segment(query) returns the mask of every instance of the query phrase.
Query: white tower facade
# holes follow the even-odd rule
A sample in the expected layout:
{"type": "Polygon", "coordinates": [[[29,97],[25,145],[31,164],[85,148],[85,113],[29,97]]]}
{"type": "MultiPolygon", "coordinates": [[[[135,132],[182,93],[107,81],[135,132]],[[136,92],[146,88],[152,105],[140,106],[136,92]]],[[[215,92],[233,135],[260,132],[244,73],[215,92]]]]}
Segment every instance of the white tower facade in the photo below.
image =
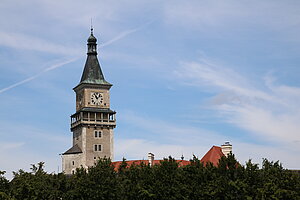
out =
{"type": "Polygon", "coordinates": [[[76,112],[71,117],[71,130],[73,134],[73,144],[71,148],[62,154],[62,168],[64,173],[71,174],[75,172],[76,168],[93,166],[98,158],[108,157],[113,160],[114,156],[113,148],[114,140],[114,134],[113,130],[116,126],[115,111],[110,110],[110,93],[109,91],[112,85],[105,80],[97,56],[97,39],[94,37],[92,28],[90,37],[88,39],[88,47],[87,58],[80,83],[73,89],[76,94],[76,112]]]}

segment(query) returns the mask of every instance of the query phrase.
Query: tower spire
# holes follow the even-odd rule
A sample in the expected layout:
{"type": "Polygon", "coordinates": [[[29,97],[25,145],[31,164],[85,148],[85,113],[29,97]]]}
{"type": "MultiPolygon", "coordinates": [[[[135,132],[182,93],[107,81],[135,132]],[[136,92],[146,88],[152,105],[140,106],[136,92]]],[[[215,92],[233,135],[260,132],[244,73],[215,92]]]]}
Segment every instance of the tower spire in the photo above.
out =
{"type": "Polygon", "coordinates": [[[83,72],[81,79],[80,84],[82,83],[97,84],[111,86],[111,84],[105,80],[97,57],[97,40],[95,36],[93,35],[93,31],[92,20],[91,22],[91,32],[89,37],[87,41],[87,47],[88,45],[87,54],[87,58],[83,72]]]}
{"type": "Polygon", "coordinates": [[[93,28],[92,17],[91,20],[91,35],[93,35],[93,28]]]}

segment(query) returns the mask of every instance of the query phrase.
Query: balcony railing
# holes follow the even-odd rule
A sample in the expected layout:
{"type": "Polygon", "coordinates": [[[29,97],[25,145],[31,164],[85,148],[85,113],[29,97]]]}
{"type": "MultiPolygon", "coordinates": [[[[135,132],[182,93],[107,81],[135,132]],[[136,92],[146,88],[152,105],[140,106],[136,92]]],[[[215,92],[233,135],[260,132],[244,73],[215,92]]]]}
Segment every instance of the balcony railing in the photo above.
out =
{"type": "Polygon", "coordinates": [[[71,128],[76,126],[81,123],[87,124],[91,124],[108,125],[115,125],[116,120],[115,118],[115,114],[113,113],[101,113],[85,112],[81,112],[71,116],[71,128]]]}

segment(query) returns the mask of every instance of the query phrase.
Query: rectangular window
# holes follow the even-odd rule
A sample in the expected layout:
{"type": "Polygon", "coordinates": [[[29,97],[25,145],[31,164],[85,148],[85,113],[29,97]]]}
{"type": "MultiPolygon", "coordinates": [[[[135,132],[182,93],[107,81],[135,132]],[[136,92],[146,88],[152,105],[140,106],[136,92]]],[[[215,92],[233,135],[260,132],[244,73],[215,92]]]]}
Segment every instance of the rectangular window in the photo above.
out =
{"type": "Polygon", "coordinates": [[[102,131],[94,131],[94,137],[97,138],[101,138],[102,136],[102,131]]]}
{"type": "Polygon", "coordinates": [[[94,147],[94,151],[102,151],[102,145],[98,144],[95,144],[94,147]]]}

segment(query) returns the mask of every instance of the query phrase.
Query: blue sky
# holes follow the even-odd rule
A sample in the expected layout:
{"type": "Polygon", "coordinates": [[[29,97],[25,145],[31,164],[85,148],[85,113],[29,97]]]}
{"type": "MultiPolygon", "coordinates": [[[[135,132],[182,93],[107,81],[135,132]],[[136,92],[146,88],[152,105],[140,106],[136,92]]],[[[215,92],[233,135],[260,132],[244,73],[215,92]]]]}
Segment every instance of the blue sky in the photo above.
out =
{"type": "Polygon", "coordinates": [[[106,79],[114,85],[111,90],[111,108],[117,111],[117,127],[115,131],[115,159],[145,159],[148,152],[153,152],[158,159],[171,155],[178,158],[183,154],[187,160],[194,154],[201,158],[212,145],[220,145],[226,141],[230,141],[237,158],[242,164],[250,158],[255,162],[261,162],[262,158],[281,161],[286,168],[300,168],[300,161],[297,157],[300,153],[300,83],[299,79],[300,43],[300,1],[143,1],[139,0],[125,1],[45,1],[32,0],[26,1],[3,0],[0,5],[0,103],[0,169],[8,172],[7,176],[11,176],[11,172],[22,168],[27,170],[33,162],[45,161],[47,171],[53,172],[61,169],[61,160],[59,155],[71,146],[70,120],[69,116],[75,112],[75,94],[72,89],[79,82],[86,57],[86,43],[90,30],[90,19],[93,18],[94,33],[98,40],[99,59],[106,79]]]}

